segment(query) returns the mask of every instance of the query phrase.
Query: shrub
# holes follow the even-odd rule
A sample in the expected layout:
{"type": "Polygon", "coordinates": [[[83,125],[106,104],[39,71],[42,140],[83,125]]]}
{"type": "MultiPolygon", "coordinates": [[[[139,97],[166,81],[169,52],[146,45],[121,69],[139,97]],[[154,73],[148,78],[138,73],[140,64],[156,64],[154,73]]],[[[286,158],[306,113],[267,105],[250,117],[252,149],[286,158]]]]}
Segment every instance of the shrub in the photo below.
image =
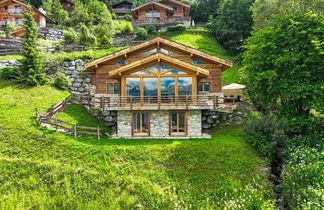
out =
{"type": "Polygon", "coordinates": [[[324,182],[323,170],[324,166],[324,155],[323,151],[317,149],[306,147],[298,147],[290,150],[288,160],[284,166],[282,175],[283,181],[282,183],[283,193],[289,205],[290,209],[321,209],[323,204],[322,198],[323,194],[324,182]]]}
{"type": "Polygon", "coordinates": [[[114,20],[115,32],[116,34],[129,33],[134,33],[134,29],[131,23],[131,22],[124,20],[116,20],[115,22],[114,20]]]}
{"type": "Polygon", "coordinates": [[[61,51],[63,48],[64,47],[60,44],[56,44],[54,48],[55,48],[55,51],[61,51]]]}
{"type": "Polygon", "coordinates": [[[5,32],[6,37],[9,37],[11,32],[13,32],[19,28],[20,27],[9,22],[4,29],[4,34],[5,32]]]}
{"type": "Polygon", "coordinates": [[[71,85],[71,81],[70,80],[65,74],[61,73],[56,73],[54,77],[53,84],[56,87],[62,89],[66,89],[71,85]]]}
{"type": "Polygon", "coordinates": [[[179,24],[174,26],[169,26],[167,27],[167,31],[172,32],[182,32],[186,30],[186,29],[185,25],[179,24]]]}
{"type": "Polygon", "coordinates": [[[116,20],[117,19],[117,15],[115,13],[111,13],[112,19],[112,20],[116,20]]]}
{"type": "Polygon", "coordinates": [[[100,41],[100,44],[103,45],[110,45],[112,42],[112,40],[105,35],[104,35],[100,41]]]}
{"type": "Polygon", "coordinates": [[[68,45],[75,44],[77,43],[78,37],[77,33],[72,29],[71,28],[67,31],[65,31],[63,32],[64,36],[64,44],[68,45]]]}
{"type": "Polygon", "coordinates": [[[80,29],[80,37],[79,42],[81,45],[88,46],[96,45],[97,41],[96,37],[90,33],[89,29],[84,25],[82,25],[80,29]]]}
{"type": "Polygon", "coordinates": [[[156,27],[153,25],[147,25],[145,28],[148,32],[149,33],[155,32],[156,31],[156,27]]]}
{"type": "Polygon", "coordinates": [[[143,39],[147,38],[148,34],[147,30],[144,28],[139,27],[137,28],[136,29],[135,33],[137,36],[137,38],[142,39],[143,39]]]}
{"type": "Polygon", "coordinates": [[[125,14],[127,15],[124,15],[124,20],[131,22],[133,20],[133,16],[129,14],[125,14]]]}
{"type": "Polygon", "coordinates": [[[5,67],[6,68],[1,68],[0,71],[0,78],[8,80],[14,80],[18,78],[19,76],[19,70],[15,68],[5,67]]]}
{"type": "Polygon", "coordinates": [[[258,151],[262,155],[268,158],[274,158],[272,157],[279,158],[281,161],[286,151],[286,144],[288,137],[287,138],[288,128],[288,122],[284,119],[278,119],[275,115],[271,114],[262,116],[257,113],[251,113],[246,121],[244,126],[244,130],[248,137],[248,140],[252,147],[258,151]]]}

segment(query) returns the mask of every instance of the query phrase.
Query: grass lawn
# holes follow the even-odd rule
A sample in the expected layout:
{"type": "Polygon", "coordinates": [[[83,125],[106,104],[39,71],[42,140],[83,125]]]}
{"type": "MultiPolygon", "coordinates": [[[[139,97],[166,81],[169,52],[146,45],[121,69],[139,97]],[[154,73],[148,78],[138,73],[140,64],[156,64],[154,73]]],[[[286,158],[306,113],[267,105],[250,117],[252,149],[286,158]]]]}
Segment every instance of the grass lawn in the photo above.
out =
{"type": "MultiPolygon", "coordinates": [[[[229,209],[263,209],[267,207],[272,208],[272,191],[266,176],[257,170],[262,167],[261,160],[249,146],[242,135],[240,127],[226,127],[215,130],[212,139],[186,140],[114,140],[106,138],[98,141],[95,136],[84,136],[76,139],[69,135],[48,130],[37,126],[34,119],[34,108],[38,106],[42,112],[68,95],[66,91],[60,91],[48,86],[30,88],[0,79],[0,209],[36,209],[40,208],[53,209],[116,209],[127,208],[166,209],[185,208],[224,209],[225,205],[229,209]]],[[[90,115],[85,114],[78,105],[73,105],[58,116],[73,123],[95,123],[90,115]]]]}

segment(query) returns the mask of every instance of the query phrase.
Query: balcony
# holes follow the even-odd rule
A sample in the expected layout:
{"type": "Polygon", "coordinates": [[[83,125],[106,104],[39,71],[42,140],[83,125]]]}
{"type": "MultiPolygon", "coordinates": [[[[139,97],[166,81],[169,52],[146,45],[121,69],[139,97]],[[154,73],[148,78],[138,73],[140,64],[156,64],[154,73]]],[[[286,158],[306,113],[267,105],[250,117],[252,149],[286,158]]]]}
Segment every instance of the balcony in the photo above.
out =
{"type": "Polygon", "coordinates": [[[146,25],[155,25],[160,26],[158,25],[173,24],[181,24],[185,22],[190,22],[191,20],[191,18],[189,17],[171,17],[173,18],[161,19],[156,19],[138,20],[133,20],[133,23],[139,26],[146,25]]]}
{"type": "Polygon", "coordinates": [[[112,12],[115,13],[130,13],[131,11],[131,9],[112,9],[112,12]]]}
{"type": "Polygon", "coordinates": [[[166,96],[168,97],[160,96],[143,97],[139,96],[109,96],[93,97],[83,96],[77,99],[78,102],[90,108],[97,108],[103,110],[180,110],[197,109],[195,110],[207,109],[218,110],[231,109],[235,108],[239,106],[241,102],[236,101],[235,98],[227,97],[221,97],[214,95],[201,95],[197,96],[166,96]]]}
{"type": "Polygon", "coordinates": [[[1,16],[7,16],[5,15],[14,16],[16,15],[19,16],[23,15],[23,10],[21,9],[8,9],[6,10],[2,10],[0,13],[1,16]]]}

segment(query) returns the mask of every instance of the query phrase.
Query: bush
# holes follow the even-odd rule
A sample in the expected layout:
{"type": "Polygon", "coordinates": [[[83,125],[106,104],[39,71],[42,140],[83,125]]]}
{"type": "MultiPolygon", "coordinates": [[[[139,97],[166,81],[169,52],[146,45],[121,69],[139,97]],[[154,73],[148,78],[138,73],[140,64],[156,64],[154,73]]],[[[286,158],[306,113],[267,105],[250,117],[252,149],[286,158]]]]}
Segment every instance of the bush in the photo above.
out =
{"type": "Polygon", "coordinates": [[[129,14],[125,14],[127,15],[124,15],[124,20],[131,22],[133,20],[133,16],[129,14]]]}
{"type": "Polygon", "coordinates": [[[186,30],[186,29],[185,25],[179,24],[174,26],[169,26],[167,27],[167,31],[172,32],[182,32],[186,30]]]}
{"type": "Polygon", "coordinates": [[[110,45],[112,42],[112,40],[105,35],[104,35],[100,41],[100,44],[103,45],[110,45]]]}
{"type": "Polygon", "coordinates": [[[64,36],[64,44],[69,45],[76,44],[78,40],[78,36],[76,32],[72,29],[70,27],[69,31],[65,31],[63,32],[64,36]]]}
{"type": "Polygon", "coordinates": [[[9,37],[11,32],[13,32],[19,28],[20,27],[9,22],[4,29],[4,34],[5,32],[6,37],[9,37]]]}
{"type": "Polygon", "coordinates": [[[156,31],[156,27],[153,25],[147,25],[145,28],[148,32],[149,33],[155,32],[156,31]]]}
{"type": "Polygon", "coordinates": [[[66,89],[71,85],[71,81],[70,80],[65,74],[61,73],[56,73],[54,77],[53,84],[56,87],[62,89],[66,89]]]}
{"type": "Polygon", "coordinates": [[[60,44],[56,44],[54,48],[55,48],[55,51],[62,51],[63,50],[63,46],[60,44]]]}
{"type": "Polygon", "coordinates": [[[97,41],[96,37],[92,34],[90,32],[88,28],[84,25],[82,25],[80,29],[80,36],[79,43],[82,45],[87,46],[91,46],[96,45],[97,41]]]}
{"type": "Polygon", "coordinates": [[[19,70],[15,68],[5,67],[6,68],[1,68],[0,71],[0,77],[1,79],[12,80],[17,80],[15,79],[19,78],[19,70]]]}
{"type": "Polygon", "coordinates": [[[298,147],[290,150],[288,160],[284,166],[282,175],[283,181],[282,183],[283,193],[289,205],[290,209],[321,209],[323,205],[322,196],[323,196],[324,180],[323,172],[324,164],[324,155],[323,151],[317,149],[306,147],[298,147]]]}
{"type": "Polygon", "coordinates": [[[251,113],[246,121],[244,126],[244,130],[248,137],[248,140],[252,147],[259,153],[267,158],[274,158],[272,157],[278,158],[282,160],[284,155],[285,155],[288,137],[287,138],[288,128],[288,122],[284,119],[278,119],[275,115],[271,114],[262,116],[258,113],[251,113]]]}
{"type": "Polygon", "coordinates": [[[124,20],[116,20],[115,22],[114,20],[115,32],[117,34],[130,33],[134,33],[134,29],[131,23],[131,22],[124,20]]]}
{"type": "Polygon", "coordinates": [[[137,38],[142,39],[143,39],[147,38],[148,34],[147,30],[144,28],[139,27],[137,28],[136,29],[135,33],[137,36],[137,38]]]}

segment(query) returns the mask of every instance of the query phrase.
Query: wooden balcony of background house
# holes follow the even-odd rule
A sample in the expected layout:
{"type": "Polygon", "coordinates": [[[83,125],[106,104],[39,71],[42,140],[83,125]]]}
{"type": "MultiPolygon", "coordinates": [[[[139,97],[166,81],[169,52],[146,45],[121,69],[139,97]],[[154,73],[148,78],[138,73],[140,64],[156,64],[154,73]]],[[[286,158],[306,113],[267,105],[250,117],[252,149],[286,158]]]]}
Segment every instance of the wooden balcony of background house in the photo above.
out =
{"type": "Polygon", "coordinates": [[[174,24],[180,24],[185,22],[189,22],[191,21],[191,17],[171,17],[173,18],[159,19],[155,19],[137,20],[133,20],[133,23],[140,26],[143,25],[157,25],[174,24]]]}
{"type": "Polygon", "coordinates": [[[132,96],[105,96],[97,97],[83,96],[79,98],[79,103],[89,107],[90,108],[98,108],[102,110],[177,110],[200,109],[210,109],[214,110],[225,109],[231,109],[235,108],[239,106],[241,102],[236,100],[236,98],[232,98],[228,97],[227,98],[221,97],[214,95],[198,95],[196,96],[154,96],[150,97],[132,96]]]}
{"type": "Polygon", "coordinates": [[[0,16],[8,16],[6,15],[15,16],[15,15],[19,16],[23,15],[23,10],[19,9],[6,9],[8,10],[4,10],[0,11],[0,16]]]}
{"type": "Polygon", "coordinates": [[[131,9],[112,9],[112,12],[115,13],[131,13],[131,9]]]}

